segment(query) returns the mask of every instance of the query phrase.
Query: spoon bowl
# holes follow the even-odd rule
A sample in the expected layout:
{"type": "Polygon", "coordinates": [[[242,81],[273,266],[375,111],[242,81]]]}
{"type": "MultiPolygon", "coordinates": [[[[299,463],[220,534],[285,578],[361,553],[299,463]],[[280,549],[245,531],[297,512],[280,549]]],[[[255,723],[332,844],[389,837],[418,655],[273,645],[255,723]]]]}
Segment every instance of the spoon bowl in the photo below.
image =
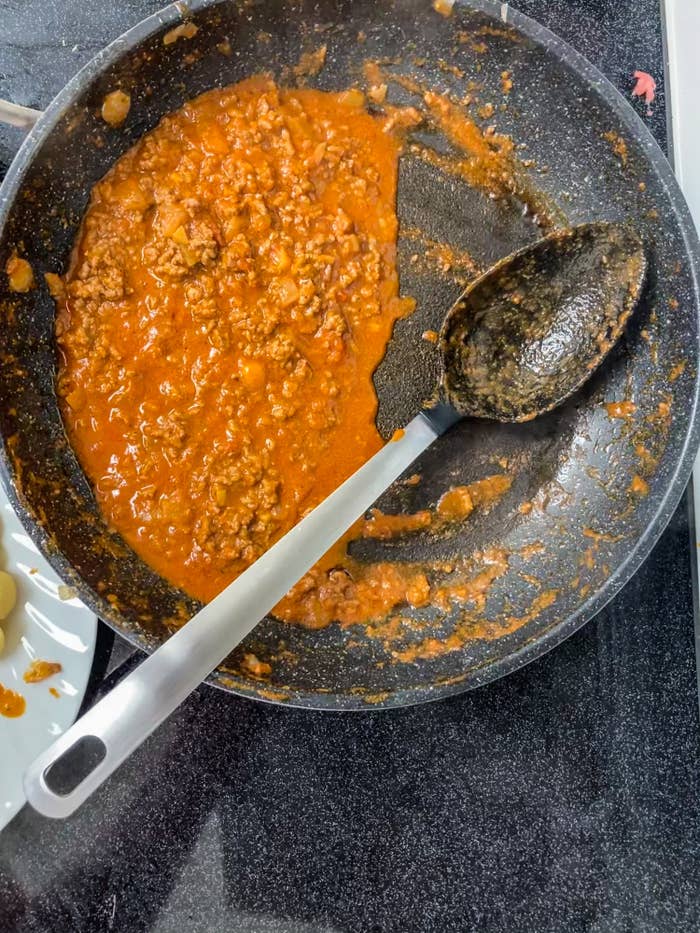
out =
{"type": "Polygon", "coordinates": [[[641,294],[647,267],[643,245],[636,231],[623,223],[597,222],[558,231],[500,261],[466,289],[447,315],[440,337],[442,360],[440,398],[462,416],[486,418],[502,422],[524,422],[558,406],[589,378],[618,340],[641,294]]]}

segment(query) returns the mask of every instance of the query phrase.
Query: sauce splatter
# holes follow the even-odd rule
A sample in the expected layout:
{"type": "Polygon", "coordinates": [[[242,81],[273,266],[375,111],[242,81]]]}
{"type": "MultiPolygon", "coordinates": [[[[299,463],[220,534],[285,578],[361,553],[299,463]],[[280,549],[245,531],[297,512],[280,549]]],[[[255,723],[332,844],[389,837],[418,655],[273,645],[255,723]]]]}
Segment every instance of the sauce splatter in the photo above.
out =
{"type": "Polygon", "coordinates": [[[540,594],[534,599],[528,609],[521,615],[508,617],[500,623],[491,625],[487,623],[477,624],[468,617],[463,621],[457,623],[455,630],[445,637],[429,637],[401,649],[394,649],[391,653],[395,660],[405,663],[413,663],[419,660],[431,660],[462,649],[468,641],[478,638],[484,640],[498,639],[520,628],[536,618],[556,601],[559,591],[552,589],[540,594]]]}
{"type": "Polygon", "coordinates": [[[622,400],[624,401],[606,403],[605,407],[609,417],[625,420],[629,420],[636,410],[636,405],[632,402],[628,400],[622,400]]]}
{"type": "Polygon", "coordinates": [[[686,368],[686,363],[683,361],[674,365],[670,371],[669,376],[669,381],[674,382],[682,375],[686,368]]]}
{"type": "Polygon", "coordinates": [[[404,240],[410,240],[419,242],[423,248],[421,254],[414,254],[415,258],[411,256],[411,262],[427,266],[435,266],[442,274],[449,274],[459,284],[466,285],[483,269],[466,250],[456,248],[447,243],[430,238],[421,230],[414,227],[402,226],[401,233],[404,240]]]}
{"type": "Polygon", "coordinates": [[[652,472],[655,468],[657,464],[657,461],[648,449],[643,445],[645,444],[637,443],[634,448],[636,456],[640,459],[642,468],[647,472],[652,472]]]}
{"type": "Polygon", "coordinates": [[[403,534],[425,530],[431,527],[433,516],[430,511],[426,510],[411,514],[386,514],[377,509],[372,509],[370,513],[371,517],[362,525],[362,537],[384,540],[390,539],[403,534]]]}
{"type": "Polygon", "coordinates": [[[623,535],[613,535],[603,532],[599,532],[592,528],[588,527],[584,528],[582,533],[584,536],[593,540],[598,544],[604,542],[611,543],[615,543],[623,539],[623,535]]]}
{"type": "Polygon", "coordinates": [[[455,0],[433,0],[433,9],[444,17],[450,17],[452,14],[455,0]]]}
{"type": "Polygon", "coordinates": [[[462,170],[466,179],[498,196],[502,196],[513,193],[514,183],[513,161],[514,147],[513,141],[509,137],[494,133],[487,136],[464,111],[446,97],[431,91],[424,91],[423,100],[437,128],[459,149],[473,158],[462,164],[462,170]]]}
{"type": "Polygon", "coordinates": [[[173,44],[180,38],[189,39],[194,37],[198,31],[198,26],[192,22],[185,22],[169,30],[163,37],[163,44],[167,46],[173,44]]]}
{"type": "Polygon", "coordinates": [[[245,653],[241,667],[248,673],[259,678],[270,675],[272,669],[269,663],[259,660],[255,654],[251,653],[245,653]]]}
{"type": "Polygon", "coordinates": [[[468,491],[476,508],[491,505],[497,502],[511,487],[513,481],[513,477],[507,474],[496,474],[474,482],[463,488],[468,491]]]}
{"type": "Polygon", "coordinates": [[[427,509],[411,514],[386,514],[377,509],[372,509],[370,518],[361,525],[361,535],[366,538],[387,539],[413,532],[430,529],[437,530],[446,523],[463,521],[477,508],[485,508],[493,505],[499,501],[512,486],[512,477],[506,474],[497,474],[467,485],[454,487],[446,491],[438,502],[434,510],[427,509]]]}
{"type": "Polygon", "coordinates": [[[58,662],[35,659],[30,664],[28,668],[23,675],[24,682],[28,684],[41,682],[62,671],[62,665],[58,662]]]}
{"type": "Polygon", "coordinates": [[[634,474],[628,490],[635,495],[646,496],[649,491],[649,484],[638,474],[634,474]]]}
{"type": "Polygon", "coordinates": [[[10,689],[0,683],[0,715],[9,718],[16,718],[22,716],[26,709],[26,700],[21,694],[10,689]]]}
{"type": "Polygon", "coordinates": [[[612,130],[603,134],[603,138],[610,143],[611,148],[614,154],[619,158],[622,165],[626,166],[628,159],[628,150],[626,141],[612,130]]]}
{"type": "Polygon", "coordinates": [[[437,514],[442,518],[449,521],[461,520],[467,517],[474,511],[475,505],[475,501],[472,492],[468,486],[460,486],[448,490],[440,499],[437,506],[437,514]]]}
{"type": "Polygon", "coordinates": [[[656,411],[647,416],[646,420],[652,424],[659,425],[663,428],[667,428],[671,420],[671,397],[669,396],[665,399],[664,399],[658,403],[656,411]]]}
{"type": "Polygon", "coordinates": [[[293,69],[294,73],[297,77],[308,76],[315,76],[321,71],[325,63],[327,50],[327,46],[323,45],[313,51],[307,51],[300,56],[299,62],[293,69]]]}

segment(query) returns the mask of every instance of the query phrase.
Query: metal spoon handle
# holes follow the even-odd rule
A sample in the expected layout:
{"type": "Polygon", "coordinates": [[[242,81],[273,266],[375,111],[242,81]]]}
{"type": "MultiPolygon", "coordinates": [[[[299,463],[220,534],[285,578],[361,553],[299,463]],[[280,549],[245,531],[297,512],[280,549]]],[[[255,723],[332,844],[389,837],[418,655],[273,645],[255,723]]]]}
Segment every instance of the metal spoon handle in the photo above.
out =
{"type": "Polygon", "coordinates": [[[400,439],[389,443],[166,642],[89,711],[33,762],[25,774],[24,785],[28,803],[45,816],[60,818],[71,815],[236,646],[400,474],[433,442],[440,432],[424,415],[418,415],[406,428],[400,439]]]}

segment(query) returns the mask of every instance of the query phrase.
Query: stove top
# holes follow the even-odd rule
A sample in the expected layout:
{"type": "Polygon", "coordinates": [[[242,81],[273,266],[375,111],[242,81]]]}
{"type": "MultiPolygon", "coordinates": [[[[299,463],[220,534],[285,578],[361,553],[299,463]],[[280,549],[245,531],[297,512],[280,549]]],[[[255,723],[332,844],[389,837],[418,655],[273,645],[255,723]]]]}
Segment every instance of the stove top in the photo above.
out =
{"type": "MultiPolygon", "coordinates": [[[[688,501],[684,500],[650,558],[629,584],[597,618],[556,650],[500,682],[441,703],[387,713],[321,714],[252,703],[205,687],[196,692],[77,815],[64,823],[51,823],[25,808],[0,836],[0,931],[30,933],[241,931],[278,933],[528,931],[543,933],[611,933],[615,931],[697,931],[700,923],[697,883],[700,872],[700,745],[693,626],[693,594],[688,501]]],[[[84,61],[133,22],[158,8],[158,0],[130,0],[111,9],[74,0],[0,0],[4,14],[0,48],[0,96],[41,108],[84,61]]],[[[649,124],[661,145],[667,145],[661,12],[656,0],[521,0],[515,5],[573,43],[627,95],[635,68],[656,76],[660,91],[649,124]]],[[[103,628],[89,702],[104,688],[103,677],[129,651],[103,628]]],[[[3,129],[0,133],[0,168],[6,167],[21,134],[3,129]]]]}

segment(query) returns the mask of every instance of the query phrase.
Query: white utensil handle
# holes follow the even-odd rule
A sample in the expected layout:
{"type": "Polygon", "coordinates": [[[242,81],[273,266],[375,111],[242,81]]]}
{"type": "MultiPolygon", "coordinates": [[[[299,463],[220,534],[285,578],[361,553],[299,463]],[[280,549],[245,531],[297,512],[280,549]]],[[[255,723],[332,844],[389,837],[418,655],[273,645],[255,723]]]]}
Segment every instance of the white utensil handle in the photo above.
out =
{"type": "Polygon", "coordinates": [[[233,649],[401,473],[435,440],[439,433],[423,415],[418,415],[407,427],[400,439],[389,443],[222,592],[93,707],[30,765],[23,780],[28,803],[45,816],[61,818],[72,814],[233,649]]]}
{"type": "Polygon", "coordinates": [[[0,123],[4,123],[24,129],[31,129],[43,113],[37,110],[19,105],[0,99],[0,123]]]}

